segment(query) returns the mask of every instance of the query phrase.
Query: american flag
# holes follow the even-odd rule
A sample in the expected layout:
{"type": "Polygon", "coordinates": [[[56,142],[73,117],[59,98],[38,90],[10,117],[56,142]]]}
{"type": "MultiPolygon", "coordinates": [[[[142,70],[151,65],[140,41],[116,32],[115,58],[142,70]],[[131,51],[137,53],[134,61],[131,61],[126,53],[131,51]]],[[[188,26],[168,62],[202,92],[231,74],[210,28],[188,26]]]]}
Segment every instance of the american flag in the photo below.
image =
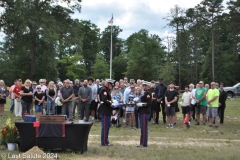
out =
{"type": "Polygon", "coordinates": [[[112,17],[108,22],[109,24],[113,24],[113,14],[112,17]]]}

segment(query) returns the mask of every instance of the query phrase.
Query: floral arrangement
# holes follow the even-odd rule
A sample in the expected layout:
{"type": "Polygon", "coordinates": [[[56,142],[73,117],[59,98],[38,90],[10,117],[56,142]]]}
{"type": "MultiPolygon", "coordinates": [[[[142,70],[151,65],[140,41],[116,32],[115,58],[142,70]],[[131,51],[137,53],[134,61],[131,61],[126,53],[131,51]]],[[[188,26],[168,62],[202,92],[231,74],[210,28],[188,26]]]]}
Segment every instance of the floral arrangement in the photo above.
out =
{"type": "Polygon", "coordinates": [[[6,122],[6,126],[1,130],[0,134],[1,140],[1,144],[12,143],[16,143],[19,138],[19,133],[14,123],[11,122],[11,118],[8,118],[6,122]]]}

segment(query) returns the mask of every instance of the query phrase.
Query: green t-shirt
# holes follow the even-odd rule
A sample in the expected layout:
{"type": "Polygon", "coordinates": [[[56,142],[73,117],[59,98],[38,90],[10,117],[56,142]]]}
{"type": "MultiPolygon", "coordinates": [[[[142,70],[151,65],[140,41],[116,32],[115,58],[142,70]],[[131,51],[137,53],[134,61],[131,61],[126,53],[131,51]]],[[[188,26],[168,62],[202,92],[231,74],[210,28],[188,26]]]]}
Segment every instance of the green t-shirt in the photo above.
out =
{"type": "MultiPolygon", "coordinates": [[[[207,90],[204,86],[203,88],[197,88],[196,91],[196,98],[197,100],[201,99],[202,96],[204,96],[204,92],[208,91],[207,90]]],[[[204,99],[200,101],[200,106],[207,106],[207,101],[205,97],[204,99]]]]}
{"type": "Polygon", "coordinates": [[[218,98],[212,102],[211,102],[209,107],[218,107],[219,101],[219,90],[217,89],[209,89],[206,96],[208,100],[209,101],[215,97],[218,96],[218,98]]]}

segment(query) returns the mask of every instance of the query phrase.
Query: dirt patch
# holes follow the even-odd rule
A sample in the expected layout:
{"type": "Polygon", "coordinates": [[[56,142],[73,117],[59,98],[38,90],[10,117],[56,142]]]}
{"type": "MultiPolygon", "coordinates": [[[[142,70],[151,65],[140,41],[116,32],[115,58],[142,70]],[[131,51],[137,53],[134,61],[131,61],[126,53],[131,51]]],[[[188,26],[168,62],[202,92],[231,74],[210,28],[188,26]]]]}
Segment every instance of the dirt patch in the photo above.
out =
{"type": "Polygon", "coordinates": [[[55,160],[53,159],[58,157],[53,157],[56,155],[50,155],[52,154],[45,153],[40,149],[36,146],[35,146],[26,152],[22,154],[21,153],[21,157],[20,160],[55,160]]]}

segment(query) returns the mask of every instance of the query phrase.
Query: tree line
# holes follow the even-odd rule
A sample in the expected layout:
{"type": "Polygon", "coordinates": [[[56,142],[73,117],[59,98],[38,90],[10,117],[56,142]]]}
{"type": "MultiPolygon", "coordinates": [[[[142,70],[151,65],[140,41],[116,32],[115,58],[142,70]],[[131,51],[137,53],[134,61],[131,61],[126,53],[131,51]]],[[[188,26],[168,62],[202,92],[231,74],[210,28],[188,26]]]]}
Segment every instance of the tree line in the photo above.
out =
{"type": "MultiPolygon", "coordinates": [[[[240,0],[231,0],[224,6],[222,0],[204,0],[193,8],[184,9],[176,5],[171,8],[168,14],[164,18],[168,27],[171,27],[176,36],[172,37],[160,37],[162,35],[150,34],[148,30],[144,29],[132,34],[126,39],[119,38],[119,34],[124,31],[118,26],[112,25],[113,49],[113,77],[117,80],[126,76],[130,79],[156,80],[160,77],[164,78],[166,83],[170,81],[175,81],[178,85],[182,87],[186,84],[193,83],[197,83],[200,79],[208,83],[213,80],[230,85],[240,81],[240,76],[239,72],[240,64],[240,56],[239,52],[240,42],[240,0]],[[167,46],[163,46],[163,39],[167,40],[167,46]]],[[[78,78],[82,79],[91,76],[102,79],[109,77],[110,43],[111,26],[108,26],[101,32],[97,25],[88,20],[73,19],[71,16],[75,12],[81,12],[81,0],[51,0],[1,0],[0,7],[3,11],[0,18],[0,26],[4,36],[0,46],[0,74],[2,79],[11,84],[14,79],[18,78],[36,80],[43,78],[49,80],[64,79],[68,78],[72,80],[78,78]]]]}

